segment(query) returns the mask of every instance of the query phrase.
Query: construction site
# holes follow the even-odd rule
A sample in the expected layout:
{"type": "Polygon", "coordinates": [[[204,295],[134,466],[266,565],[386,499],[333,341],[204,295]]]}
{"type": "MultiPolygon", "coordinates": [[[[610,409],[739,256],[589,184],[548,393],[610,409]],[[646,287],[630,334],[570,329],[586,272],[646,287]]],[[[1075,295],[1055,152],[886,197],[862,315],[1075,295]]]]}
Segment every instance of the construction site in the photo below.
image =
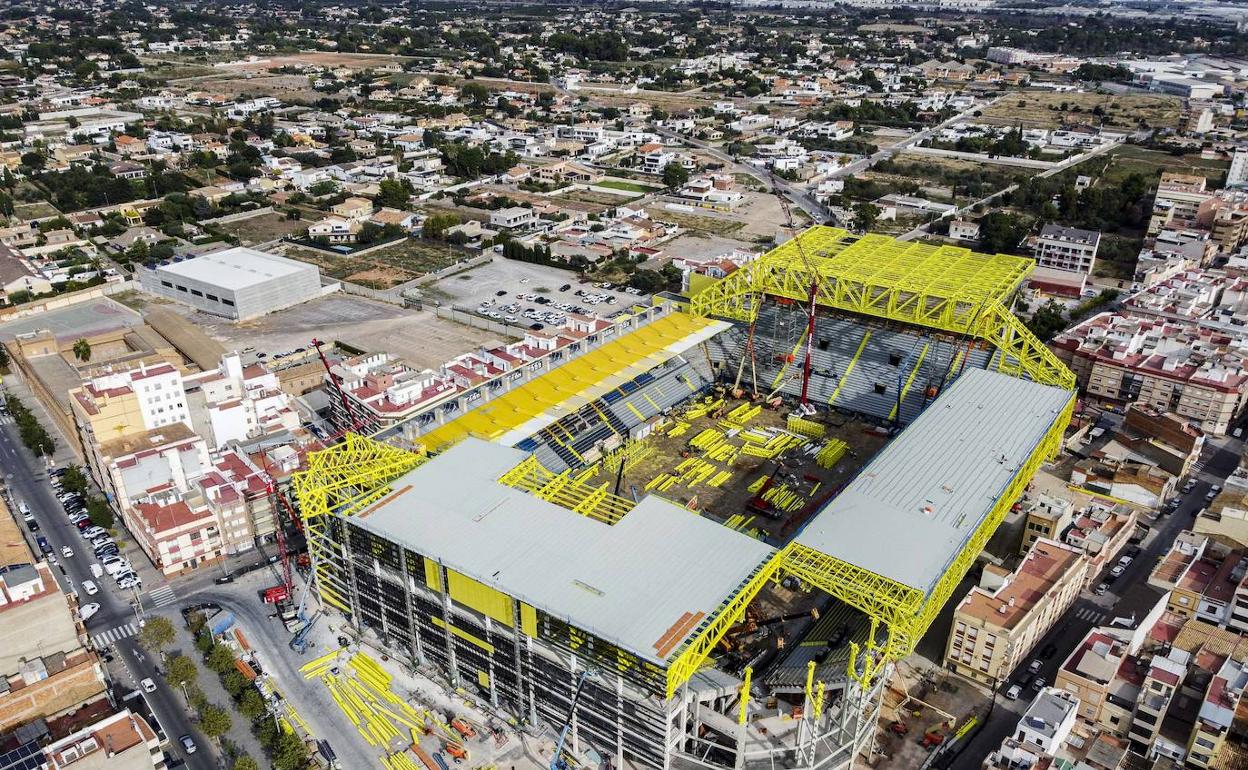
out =
{"type": "MultiPolygon", "coordinates": [[[[404,423],[372,436],[351,435],[312,458],[294,481],[321,606],[350,623],[366,643],[485,705],[502,725],[551,739],[550,767],[844,767],[873,754],[884,687],[897,662],[909,655],[1040,465],[1056,453],[1073,407],[1073,376],[1008,310],[1032,261],[816,227],[683,299],[661,299],[626,332],[580,351],[535,378],[504,388],[450,420],[404,423]]],[[[409,766],[387,753],[387,766],[409,766]]]]}

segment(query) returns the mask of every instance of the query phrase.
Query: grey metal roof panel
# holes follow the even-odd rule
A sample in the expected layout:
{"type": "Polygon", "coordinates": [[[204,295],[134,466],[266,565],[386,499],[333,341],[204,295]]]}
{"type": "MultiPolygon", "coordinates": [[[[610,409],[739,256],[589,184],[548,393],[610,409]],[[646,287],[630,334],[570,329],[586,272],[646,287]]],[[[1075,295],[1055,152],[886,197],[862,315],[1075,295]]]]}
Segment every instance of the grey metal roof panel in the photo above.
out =
{"type": "Polygon", "coordinates": [[[966,370],[936,401],[867,464],[856,478],[812,519],[796,539],[802,544],[910,587],[929,592],[988,512],[1072,396],[1068,391],[986,370],[966,370]]]}
{"type": "MultiPolygon", "coordinates": [[[[613,527],[496,482],[499,477],[527,457],[526,451],[470,437],[390,484],[395,491],[355,523],[459,572],[528,603],[653,662],[666,662],[678,647],[662,648],[656,643],[688,613],[710,616],[775,549],[653,495],[643,499],[613,527]]],[[[678,638],[687,638],[696,623],[678,638]]]]}

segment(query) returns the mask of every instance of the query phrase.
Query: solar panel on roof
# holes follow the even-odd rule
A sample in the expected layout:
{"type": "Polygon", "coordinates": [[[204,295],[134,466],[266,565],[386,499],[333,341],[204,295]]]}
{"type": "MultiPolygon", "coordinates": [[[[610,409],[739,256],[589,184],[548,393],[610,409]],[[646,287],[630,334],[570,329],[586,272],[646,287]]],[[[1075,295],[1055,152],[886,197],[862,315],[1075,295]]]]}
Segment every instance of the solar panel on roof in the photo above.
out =
{"type": "Polygon", "coordinates": [[[43,756],[41,747],[38,743],[33,741],[22,745],[17,748],[0,755],[0,770],[37,770],[43,765],[43,756]]]}

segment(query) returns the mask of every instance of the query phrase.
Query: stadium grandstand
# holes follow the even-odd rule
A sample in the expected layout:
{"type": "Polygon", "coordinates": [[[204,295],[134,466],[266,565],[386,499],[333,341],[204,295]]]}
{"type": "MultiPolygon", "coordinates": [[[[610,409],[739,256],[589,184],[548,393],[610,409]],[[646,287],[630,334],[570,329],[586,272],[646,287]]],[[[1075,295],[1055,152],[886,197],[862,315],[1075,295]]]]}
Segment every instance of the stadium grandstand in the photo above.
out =
{"type": "Polygon", "coordinates": [[[721,280],[630,314],[628,329],[587,346],[541,375],[488,389],[478,407],[434,424],[406,423],[372,436],[348,435],[339,445],[314,455],[295,480],[320,598],[374,643],[413,663],[436,666],[450,681],[525,729],[558,731],[573,710],[569,758],[578,764],[592,753],[621,767],[843,767],[871,745],[883,687],[895,662],[910,654],[1040,465],[1056,453],[1074,404],[1072,375],[1007,309],[1031,265],[1030,260],[815,227],[721,280]],[[771,696],[790,708],[764,709],[771,696]]]}

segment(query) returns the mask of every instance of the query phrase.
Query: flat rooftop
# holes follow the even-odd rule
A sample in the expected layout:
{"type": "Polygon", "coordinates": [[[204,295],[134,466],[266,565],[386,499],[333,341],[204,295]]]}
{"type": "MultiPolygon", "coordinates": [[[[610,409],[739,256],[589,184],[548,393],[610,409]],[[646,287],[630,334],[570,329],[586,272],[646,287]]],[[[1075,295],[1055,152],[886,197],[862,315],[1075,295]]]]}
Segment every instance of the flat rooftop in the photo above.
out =
{"type": "Polygon", "coordinates": [[[177,276],[217,286],[223,289],[237,291],[258,284],[315,270],[314,266],[291,259],[244,247],[235,247],[160,266],[156,270],[158,274],[177,276]]]}
{"type": "Polygon", "coordinates": [[[968,369],[928,408],[867,464],[853,481],[812,519],[796,539],[799,543],[912,588],[929,593],[1073,396],[1069,391],[986,370],[968,369]]]}
{"type": "Polygon", "coordinates": [[[522,450],[469,437],[390,484],[394,492],[351,520],[357,525],[546,612],[654,663],[665,664],[705,618],[713,615],[775,549],[656,496],[644,497],[618,524],[608,525],[497,482],[498,478],[529,456],[522,450]]]}

